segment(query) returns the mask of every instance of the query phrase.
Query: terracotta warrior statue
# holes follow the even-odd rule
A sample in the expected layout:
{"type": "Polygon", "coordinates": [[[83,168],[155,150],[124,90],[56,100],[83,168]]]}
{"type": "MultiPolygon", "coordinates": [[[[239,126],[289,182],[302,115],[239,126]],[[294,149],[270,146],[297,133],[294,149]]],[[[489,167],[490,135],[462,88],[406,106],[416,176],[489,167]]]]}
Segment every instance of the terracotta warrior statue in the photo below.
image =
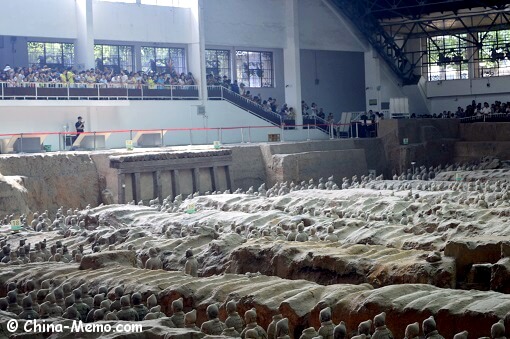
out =
{"type": "Polygon", "coordinates": [[[374,323],[375,331],[372,335],[372,339],[392,339],[394,338],[392,332],[387,328],[385,324],[386,314],[387,313],[383,312],[374,317],[374,323]]]}
{"type": "Polygon", "coordinates": [[[178,299],[173,301],[172,304],[171,308],[172,308],[173,315],[170,317],[172,321],[177,328],[184,328],[185,323],[184,320],[183,303],[183,299],[182,297],[178,299]]]}
{"type": "Polygon", "coordinates": [[[202,332],[208,335],[220,335],[226,327],[224,323],[220,321],[218,317],[219,311],[217,304],[212,304],[207,307],[207,317],[209,320],[203,323],[200,329],[202,332]]]}
{"type": "Polygon", "coordinates": [[[237,311],[237,304],[233,299],[226,304],[226,309],[228,316],[226,320],[225,319],[225,324],[227,328],[233,328],[238,332],[239,336],[244,326],[244,322],[242,318],[240,316],[237,311]]]}
{"type": "Polygon", "coordinates": [[[436,323],[432,315],[430,317],[424,320],[422,326],[423,332],[426,338],[429,339],[444,339],[444,337],[439,334],[436,327],[436,323]]]}
{"type": "Polygon", "coordinates": [[[251,338],[250,334],[248,332],[251,330],[256,332],[252,332],[250,333],[255,333],[255,339],[266,339],[268,338],[267,334],[263,328],[257,324],[257,316],[256,312],[254,308],[251,309],[245,312],[245,316],[244,316],[246,324],[246,325],[245,329],[241,332],[241,338],[245,339],[246,338],[251,338]]]}
{"type": "Polygon", "coordinates": [[[331,309],[332,308],[328,307],[320,311],[319,317],[321,324],[321,326],[318,331],[319,335],[323,337],[323,339],[333,339],[333,336],[335,325],[332,321],[331,309]]]}
{"type": "Polygon", "coordinates": [[[418,339],[420,330],[419,329],[419,323],[417,322],[410,324],[406,327],[405,334],[405,339],[418,339]]]}

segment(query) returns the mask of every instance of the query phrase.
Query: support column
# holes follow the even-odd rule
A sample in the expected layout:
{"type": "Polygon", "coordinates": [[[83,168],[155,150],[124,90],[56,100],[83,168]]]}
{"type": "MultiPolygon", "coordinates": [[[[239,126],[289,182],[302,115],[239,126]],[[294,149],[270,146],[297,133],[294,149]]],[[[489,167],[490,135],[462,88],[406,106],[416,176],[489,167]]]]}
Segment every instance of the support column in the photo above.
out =
{"type": "Polygon", "coordinates": [[[286,14],[285,18],[286,24],[286,46],[284,49],[284,62],[285,92],[285,101],[288,105],[288,107],[293,107],[296,115],[295,121],[296,125],[302,125],[303,121],[301,106],[301,78],[300,55],[300,49],[298,9],[298,0],[286,0],[286,14]]]}
{"type": "Polygon", "coordinates": [[[380,58],[377,52],[373,48],[369,48],[369,50],[364,53],[365,68],[366,104],[365,111],[373,110],[376,111],[381,111],[381,100],[388,100],[389,102],[389,97],[382,98],[381,91],[382,86],[381,83],[381,71],[380,58]],[[370,100],[376,99],[378,105],[370,105],[370,100]]]}
{"type": "Polygon", "coordinates": [[[90,69],[95,67],[94,50],[93,14],[92,0],[76,0],[76,16],[77,30],[78,34],[75,43],[75,68],[78,70],[90,69]]]}
{"type": "Polygon", "coordinates": [[[120,204],[124,204],[126,203],[125,198],[125,174],[121,173],[119,173],[118,176],[118,203],[120,204]]]}
{"type": "Polygon", "coordinates": [[[191,37],[191,41],[188,45],[187,51],[188,53],[188,71],[192,72],[196,82],[199,87],[199,96],[201,100],[207,100],[207,94],[206,70],[205,59],[205,36],[204,31],[203,0],[188,0],[192,3],[190,7],[191,13],[191,25],[190,29],[191,37]]]}
{"type": "Polygon", "coordinates": [[[200,175],[199,168],[193,168],[192,171],[192,177],[193,189],[193,193],[198,192],[200,192],[201,188],[200,181],[200,175]]]}
{"type": "Polygon", "coordinates": [[[143,66],[142,63],[142,57],[141,52],[142,44],[140,43],[134,43],[133,46],[134,50],[133,51],[133,59],[134,57],[133,64],[134,67],[133,71],[138,72],[138,71],[142,71],[143,66]]]}
{"type": "Polygon", "coordinates": [[[171,173],[171,178],[172,190],[173,198],[180,194],[180,184],[179,171],[177,170],[172,170],[171,173]]]}
{"type": "Polygon", "coordinates": [[[133,198],[135,201],[135,203],[138,203],[141,199],[141,191],[140,178],[141,174],[138,172],[132,174],[132,186],[133,198]]]}
{"type": "Polygon", "coordinates": [[[156,196],[153,198],[157,197],[160,203],[161,203],[163,199],[162,196],[161,174],[161,172],[160,171],[156,171],[154,172],[153,173],[153,194],[156,196]]]}
{"type": "Polygon", "coordinates": [[[225,171],[226,177],[227,187],[232,193],[233,189],[233,177],[231,168],[232,167],[227,165],[226,167],[225,165],[225,171]]]}
{"type": "Polygon", "coordinates": [[[212,191],[218,191],[219,189],[218,178],[217,167],[215,166],[209,168],[210,172],[211,181],[212,185],[212,191]]]}
{"type": "Polygon", "coordinates": [[[467,51],[468,69],[468,77],[469,79],[473,79],[476,77],[480,77],[479,70],[479,62],[474,60],[476,59],[475,58],[479,52],[474,45],[476,44],[476,41],[473,41],[472,37],[468,37],[469,42],[468,45],[467,51]]]}

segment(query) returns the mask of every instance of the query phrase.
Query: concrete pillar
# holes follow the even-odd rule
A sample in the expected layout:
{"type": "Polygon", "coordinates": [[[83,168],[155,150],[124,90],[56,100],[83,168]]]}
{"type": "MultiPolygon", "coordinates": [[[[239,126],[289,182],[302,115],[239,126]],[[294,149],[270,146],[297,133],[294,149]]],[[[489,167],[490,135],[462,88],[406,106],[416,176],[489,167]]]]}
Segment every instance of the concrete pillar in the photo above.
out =
{"type": "Polygon", "coordinates": [[[119,173],[118,176],[118,199],[117,203],[121,204],[125,204],[126,203],[125,194],[125,174],[119,173]]]}
{"type": "Polygon", "coordinates": [[[301,87],[300,46],[298,10],[298,0],[286,0],[286,14],[285,18],[286,26],[286,45],[284,49],[284,67],[285,89],[285,101],[288,105],[288,107],[293,107],[296,114],[296,125],[302,125],[303,121],[301,106],[301,87]]]}
{"type": "Polygon", "coordinates": [[[471,79],[475,78],[480,76],[478,66],[479,68],[479,63],[477,59],[475,62],[476,57],[479,52],[475,47],[476,41],[473,40],[472,37],[468,37],[469,43],[468,41],[467,56],[467,60],[469,61],[468,66],[468,78],[471,79]]]}
{"type": "Polygon", "coordinates": [[[381,110],[381,99],[382,101],[381,90],[382,85],[381,82],[381,71],[380,58],[377,52],[371,48],[364,53],[365,67],[365,75],[366,97],[366,111],[371,109],[375,111],[381,110]],[[377,105],[370,105],[370,100],[377,99],[377,105]]]}
{"type": "Polygon", "coordinates": [[[234,189],[233,186],[233,176],[232,169],[230,165],[226,165],[228,166],[225,166],[225,173],[226,177],[227,189],[231,190],[232,193],[234,189]]]}
{"type": "Polygon", "coordinates": [[[198,192],[202,191],[201,190],[200,173],[199,168],[193,168],[192,171],[192,179],[193,189],[193,193],[198,192]]]}
{"type": "Polygon", "coordinates": [[[171,178],[172,192],[173,198],[180,194],[180,180],[179,171],[177,170],[172,170],[171,173],[171,178]]]}
{"type": "Polygon", "coordinates": [[[153,172],[153,194],[154,198],[158,197],[160,204],[163,200],[162,193],[161,172],[161,171],[157,171],[153,172]]]}
{"type": "Polygon", "coordinates": [[[141,50],[142,44],[140,43],[136,43],[133,45],[134,51],[133,50],[134,65],[134,69],[133,69],[135,72],[142,71],[142,66],[143,68],[142,61],[141,50]]]}
{"type": "Polygon", "coordinates": [[[133,198],[137,204],[141,199],[142,201],[141,190],[141,173],[137,172],[132,174],[132,184],[133,198]]]}
{"type": "Polygon", "coordinates": [[[95,67],[94,50],[93,16],[92,0],[76,0],[76,19],[78,35],[75,44],[75,68],[78,70],[89,69],[95,67]]]}
{"type": "Polygon", "coordinates": [[[214,191],[218,191],[219,190],[218,175],[217,167],[215,166],[213,166],[209,168],[210,172],[212,186],[212,190],[214,191]]]}
{"type": "Polygon", "coordinates": [[[205,40],[204,27],[203,4],[203,0],[188,0],[192,3],[190,7],[191,13],[191,25],[190,29],[191,35],[191,40],[187,47],[188,65],[188,71],[192,72],[196,82],[199,87],[199,95],[201,100],[207,100],[207,94],[206,72],[205,57],[205,40]]]}

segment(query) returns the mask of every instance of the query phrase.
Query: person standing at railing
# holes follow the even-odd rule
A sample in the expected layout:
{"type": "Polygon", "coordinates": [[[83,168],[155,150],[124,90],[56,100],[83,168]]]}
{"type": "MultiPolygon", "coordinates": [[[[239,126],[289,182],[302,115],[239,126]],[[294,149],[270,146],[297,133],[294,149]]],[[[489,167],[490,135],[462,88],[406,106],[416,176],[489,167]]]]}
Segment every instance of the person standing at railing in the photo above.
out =
{"type": "Polygon", "coordinates": [[[96,78],[92,70],[86,72],[85,79],[88,85],[87,86],[88,88],[92,88],[94,87],[94,83],[96,83],[96,78]]]}
{"type": "Polygon", "coordinates": [[[164,89],[164,83],[165,81],[163,76],[157,76],[156,74],[156,84],[158,85],[157,88],[160,89],[164,89]]]}
{"type": "Polygon", "coordinates": [[[481,110],[482,115],[487,116],[489,116],[492,112],[490,107],[488,103],[489,102],[484,102],[484,105],[482,109],[481,110]]]}
{"type": "Polygon", "coordinates": [[[314,101],[311,105],[312,116],[317,116],[318,112],[318,108],[315,102],[314,101]]]}
{"type": "Polygon", "coordinates": [[[309,111],[308,113],[309,108],[308,104],[303,100],[301,102],[302,110],[303,117],[304,116],[308,117],[309,113],[309,111]]]}
{"type": "Polygon", "coordinates": [[[290,107],[288,110],[287,115],[287,119],[290,120],[294,121],[295,122],[296,115],[295,111],[293,107],[290,107]]]}
{"type": "Polygon", "coordinates": [[[152,80],[152,76],[149,76],[147,80],[147,84],[149,89],[154,89],[155,87],[155,83],[153,79],[152,80]]]}
{"type": "Polygon", "coordinates": [[[63,71],[60,75],[60,79],[61,83],[67,83],[67,70],[63,70],[63,71]]]}
{"type": "Polygon", "coordinates": [[[107,87],[108,82],[105,76],[106,75],[101,75],[101,77],[98,82],[103,88],[107,87]]]}
{"type": "Polygon", "coordinates": [[[67,75],[67,82],[70,84],[74,84],[75,82],[75,75],[70,68],[67,72],[66,77],[67,75]]]}
{"type": "Polygon", "coordinates": [[[73,143],[74,143],[80,134],[84,132],[85,121],[83,121],[81,115],[80,117],[79,115],[78,120],[75,124],[76,132],[77,132],[75,136],[73,138],[73,143]]]}
{"type": "Polygon", "coordinates": [[[318,114],[317,112],[317,116],[321,118],[321,119],[325,119],[326,117],[325,118],[325,114],[322,107],[321,109],[320,107],[318,114]]]}
{"type": "Polygon", "coordinates": [[[240,89],[238,83],[237,79],[236,81],[235,79],[234,81],[231,85],[231,89],[234,93],[239,94],[240,94],[240,89]]]}

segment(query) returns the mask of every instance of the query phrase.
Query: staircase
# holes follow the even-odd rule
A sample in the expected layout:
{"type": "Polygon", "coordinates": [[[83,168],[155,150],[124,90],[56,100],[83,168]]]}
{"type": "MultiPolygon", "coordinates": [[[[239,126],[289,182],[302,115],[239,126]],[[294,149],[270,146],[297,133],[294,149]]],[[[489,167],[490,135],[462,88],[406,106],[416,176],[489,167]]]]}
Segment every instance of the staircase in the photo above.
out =
{"type": "Polygon", "coordinates": [[[224,100],[276,126],[282,126],[282,119],[280,115],[276,113],[267,111],[260,105],[222,86],[208,86],[208,100],[224,100]]]}
{"type": "Polygon", "coordinates": [[[315,125],[311,128],[315,128],[322,131],[327,134],[329,134],[329,124],[326,120],[321,118],[317,116],[311,116],[309,117],[303,116],[303,125],[315,125]]]}
{"type": "MultiPolygon", "coordinates": [[[[258,117],[259,118],[276,126],[282,126],[282,124],[291,125],[295,124],[295,120],[283,120],[280,114],[270,111],[265,110],[261,105],[238,94],[222,86],[208,86],[208,100],[224,100],[258,117]]],[[[314,117],[303,117],[303,125],[318,125],[310,128],[316,128],[329,135],[328,125],[327,121],[316,116],[314,117]]]]}
{"type": "MultiPolygon", "coordinates": [[[[383,27],[377,18],[372,13],[373,9],[368,1],[354,0],[331,0],[332,3],[346,15],[372,46],[387,63],[388,65],[399,78],[404,86],[417,84],[421,76],[414,73],[418,71],[416,61],[409,59],[413,55],[406,53],[404,48],[400,46],[395,36],[390,35],[383,27]]],[[[377,1],[372,1],[372,6],[376,6],[377,1]]],[[[394,3],[400,4],[400,1],[392,1],[394,3]]],[[[390,1],[383,1],[383,3],[389,3],[390,1]]]]}

